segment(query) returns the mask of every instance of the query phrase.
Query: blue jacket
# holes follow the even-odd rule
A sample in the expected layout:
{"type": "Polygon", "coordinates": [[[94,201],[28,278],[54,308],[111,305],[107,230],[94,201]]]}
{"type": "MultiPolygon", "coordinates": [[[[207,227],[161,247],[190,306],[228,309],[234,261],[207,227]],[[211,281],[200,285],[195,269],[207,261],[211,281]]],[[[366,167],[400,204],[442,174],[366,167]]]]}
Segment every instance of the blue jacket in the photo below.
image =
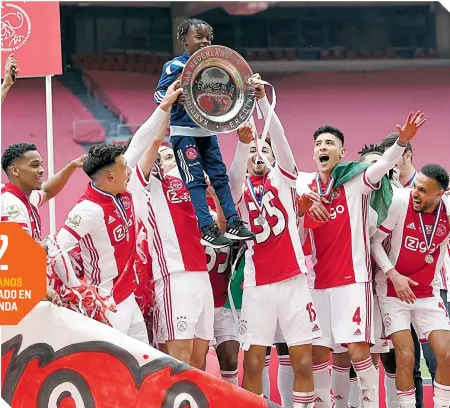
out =
{"type": "MultiPolygon", "coordinates": [[[[190,56],[186,51],[185,53],[164,64],[161,77],[160,78],[154,94],[154,100],[156,104],[160,104],[164,98],[166,92],[168,88],[177,78],[181,73],[187,62],[190,56]]],[[[179,105],[175,103],[172,107],[171,111],[170,124],[172,126],[199,127],[189,116],[183,106],[179,105]]]]}

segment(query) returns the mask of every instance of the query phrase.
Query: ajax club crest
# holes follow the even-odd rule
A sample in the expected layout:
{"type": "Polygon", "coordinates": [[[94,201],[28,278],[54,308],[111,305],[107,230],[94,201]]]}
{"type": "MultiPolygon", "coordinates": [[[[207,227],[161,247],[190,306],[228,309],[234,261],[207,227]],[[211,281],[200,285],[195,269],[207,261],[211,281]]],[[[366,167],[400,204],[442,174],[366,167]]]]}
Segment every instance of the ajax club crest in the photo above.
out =
{"type": "Polygon", "coordinates": [[[10,3],[3,3],[1,7],[1,47],[2,51],[8,51],[10,52],[18,49],[25,45],[31,34],[31,23],[28,14],[18,5],[10,3]]]}

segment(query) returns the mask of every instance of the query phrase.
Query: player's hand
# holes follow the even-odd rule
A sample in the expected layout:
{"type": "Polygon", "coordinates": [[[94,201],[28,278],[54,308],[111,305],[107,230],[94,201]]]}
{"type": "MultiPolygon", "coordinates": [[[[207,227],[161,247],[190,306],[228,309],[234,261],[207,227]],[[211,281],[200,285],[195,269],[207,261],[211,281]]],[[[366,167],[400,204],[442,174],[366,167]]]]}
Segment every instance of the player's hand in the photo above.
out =
{"type": "Polygon", "coordinates": [[[262,82],[261,77],[259,73],[254,73],[249,79],[249,83],[254,89],[257,99],[261,99],[265,97],[265,93],[264,84],[262,84],[262,82]]]}
{"type": "Polygon", "coordinates": [[[73,160],[71,163],[74,167],[78,168],[82,168],[83,166],[83,164],[87,157],[87,154],[84,154],[79,157],[73,160]]]}
{"type": "Polygon", "coordinates": [[[250,144],[253,139],[253,128],[251,124],[248,122],[238,128],[237,131],[238,137],[240,142],[244,144],[250,144]]]}
{"type": "Polygon", "coordinates": [[[169,86],[167,90],[164,98],[160,105],[160,108],[167,111],[175,102],[178,102],[179,97],[183,94],[183,90],[180,86],[180,80],[176,80],[169,86]]]}
{"type": "Polygon", "coordinates": [[[47,289],[45,298],[42,300],[46,301],[50,301],[54,304],[58,306],[62,306],[62,302],[60,297],[54,289],[49,286],[47,286],[47,289]]]}
{"type": "Polygon", "coordinates": [[[415,302],[416,298],[410,286],[417,286],[418,283],[407,277],[401,274],[394,269],[392,269],[386,274],[391,281],[398,296],[400,300],[408,304],[412,304],[415,302]]]}
{"type": "Polygon", "coordinates": [[[410,112],[403,126],[397,125],[398,134],[398,138],[401,143],[404,144],[411,141],[415,136],[418,130],[426,121],[424,117],[424,113],[417,111],[414,115],[410,112]]]}
{"type": "Polygon", "coordinates": [[[319,196],[320,200],[318,201],[313,201],[311,206],[308,212],[310,216],[314,219],[318,221],[326,222],[330,219],[330,215],[327,209],[325,208],[324,203],[329,203],[329,201],[324,198],[319,196]]]}
{"type": "Polygon", "coordinates": [[[44,241],[38,241],[39,246],[43,249],[44,249],[45,252],[48,253],[48,246],[46,242],[44,241]]]}
{"type": "Polygon", "coordinates": [[[16,75],[21,71],[17,68],[17,60],[14,58],[14,54],[10,54],[7,59],[5,65],[4,82],[2,83],[6,86],[11,86],[15,81],[15,79],[16,75]]]}

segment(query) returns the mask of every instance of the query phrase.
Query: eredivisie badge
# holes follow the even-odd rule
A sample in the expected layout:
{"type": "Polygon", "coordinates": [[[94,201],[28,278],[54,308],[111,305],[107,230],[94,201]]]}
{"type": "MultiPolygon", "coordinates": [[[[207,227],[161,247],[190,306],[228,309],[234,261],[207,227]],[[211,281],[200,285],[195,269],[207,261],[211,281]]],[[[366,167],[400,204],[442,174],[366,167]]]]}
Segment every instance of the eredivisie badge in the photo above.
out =
{"type": "Polygon", "coordinates": [[[427,254],[425,257],[425,260],[427,264],[432,264],[434,262],[434,258],[431,254],[427,254]]]}

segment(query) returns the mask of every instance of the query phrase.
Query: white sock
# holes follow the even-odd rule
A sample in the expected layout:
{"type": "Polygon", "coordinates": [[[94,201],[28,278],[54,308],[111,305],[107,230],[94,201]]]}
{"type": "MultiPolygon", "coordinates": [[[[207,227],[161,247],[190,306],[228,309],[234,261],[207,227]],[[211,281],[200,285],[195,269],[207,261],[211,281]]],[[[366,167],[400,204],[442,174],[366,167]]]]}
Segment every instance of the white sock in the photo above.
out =
{"type": "Polygon", "coordinates": [[[359,408],[361,396],[360,389],[357,378],[353,378],[349,378],[350,382],[348,398],[348,407],[353,408],[359,408]]]}
{"type": "Polygon", "coordinates": [[[280,394],[282,407],[287,408],[292,408],[294,405],[293,397],[294,377],[294,373],[291,364],[289,355],[285,355],[281,356],[278,356],[279,362],[277,382],[278,380],[278,389],[280,394]]]}
{"type": "Polygon", "coordinates": [[[263,393],[265,397],[270,400],[270,379],[269,375],[270,359],[270,355],[265,357],[265,362],[263,371],[262,376],[262,387],[263,393]]]}
{"type": "Polygon", "coordinates": [[[397,395],[397,391],[395,383],[395,374],[392,374],[385,372],[384,384],[386,393],[386,408],[400,408],[400,405],[399,396],[397,395]]]}
{"type": "Polygon", "coordinates": [[[378,393],[379,389],[378,382],[378,373],[374,365],[370,356],[367,359],[360,362],[351,362],[357,375],[361,393],[362,397],[361,402],[361,408],[379,408],[379,397],[378,393]]]}
{"type": "Polygon", "coordinates": [[[448,385],[442,385],[434,381],[434,395],[433,399],[434,403],[434,408],[448,408],[450,405],[450,386],[448,385]]]}
{"type": "Polygon", "coordinates": [[[237,369],[233,371],[224,371],[220,370],[220,374],[222,379],[225,381],[237,386],[238,384],[238,371],[237,369]]]}
{"type": "Polygon", "coordinates": [[[415,408],[416,405],[415,388],[412,389],[408,391],[401,391],[397,390],[397,394],[399,398],[400,407],[403,408],[415,408]]]}
{"type": "Polygon", "coordinates": [[[315,392],[315,398],[314,400],[315,408],[331,408],[332,406],[331,396],[330,392],[331,388],[331,381],[329,372],[328,367],[329,363],[328,361],[321,364],[315,365],[313,367],[314,384],[315,392]]]}
{"type": "Polygon", "coordinates": [[[332,387],[334,398],[335,408],[348,408],[349,400],[349,394],[350,380],[349,373],[350,367],[340,367],[333,364],[332,366],[331,379],[332,387]]]}
{"type": "MultiPolygon", "coordinates": [[[[314,408],[314,391],[308,392],[295,392],[295,391],[291,394],[293,394],[292,398],[293,402],[293,408],[314,408]]],[[[284,403],[282,407],[285,407],[284,403]]]]}

